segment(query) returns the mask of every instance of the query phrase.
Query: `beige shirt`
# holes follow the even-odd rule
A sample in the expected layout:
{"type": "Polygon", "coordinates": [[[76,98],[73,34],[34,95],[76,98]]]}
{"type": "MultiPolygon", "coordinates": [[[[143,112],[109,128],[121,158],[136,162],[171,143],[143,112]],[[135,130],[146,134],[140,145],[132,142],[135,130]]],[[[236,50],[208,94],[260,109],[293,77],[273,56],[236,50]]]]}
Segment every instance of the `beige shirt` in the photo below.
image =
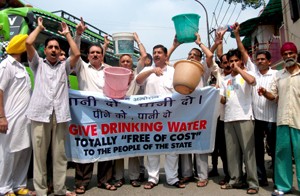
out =
{"type": "Polygon", "coordinates": [[[277,126],[282,125],[287,125],[293,128],[300,129],[300,69],[297,73],[291,74],[285,69],[284,69],[277,72],[272,81],[270,87],[271,92],[275,97],[279,97],[278,101],[277,120],[277,126]]]}

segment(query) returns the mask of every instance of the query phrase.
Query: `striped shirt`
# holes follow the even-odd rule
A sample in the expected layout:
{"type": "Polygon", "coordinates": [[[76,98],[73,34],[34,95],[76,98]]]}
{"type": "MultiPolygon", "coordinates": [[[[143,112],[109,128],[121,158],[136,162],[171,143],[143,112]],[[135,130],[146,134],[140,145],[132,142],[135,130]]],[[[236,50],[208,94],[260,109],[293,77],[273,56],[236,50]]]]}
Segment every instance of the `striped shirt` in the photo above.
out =
{"type": "Polygon", "coordinates": [[[257,91],[259,87],[263,87],[267,89],[269,89],[272,79],[277,72],[277,70],[275,70],[269,69],[267,73],[263,75],[258,71],[255,74],[257,84],[253,89],[252,98],[253,110],[255,118],[255,119],[268,122],[276,122],[277,107],[277,103],[275,101],[271,101],[267,99],[263,96],[259,96],[257,92],[257,91]]]}
{"type": "Polygon", "coordinates": [[[271,101],[267,99],[263,96],[259,96],[257,92],[259,87],[264,87],[265,89],[269,89],[272,79],[277,72],[277,70],[275,70],[269,69],[267,73],[263,75],[261,74],[257,68],[253,63],[249,63],[250,59],[251,58],[248,58],[247,67],[250,71],[254,72],[256,80],[256,86],[253,87],[252,98],[252,106],[255,119],[258,120],[269,122],[276,122],[277,110],[277,104],[275,101],[271,101]]]}
{"type": "Polygon", "coordinates": [[[65,62],[57,61],[56,65],[51,65],[47,60],[39,57],[36,51],[31,63],[29,60],[29,65],[33,72],[35,81],[33,93],[30,102],[29,106],[26,112],[27,117],[32,120],[40,122],[50,122],[50,117],[55,110],[57,123],[67,122],[71,120],[69,106],[68,83],[68,76],[70,73],[70,57],[65,62]]]}

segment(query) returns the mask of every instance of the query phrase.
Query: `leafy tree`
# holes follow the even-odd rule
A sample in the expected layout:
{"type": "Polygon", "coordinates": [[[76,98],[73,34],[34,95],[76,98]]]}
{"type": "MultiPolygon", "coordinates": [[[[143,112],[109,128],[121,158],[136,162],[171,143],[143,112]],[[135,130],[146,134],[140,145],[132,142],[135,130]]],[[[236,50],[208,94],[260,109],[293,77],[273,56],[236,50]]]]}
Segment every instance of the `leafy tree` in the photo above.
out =
{"type": "Polygon", "coordinates": [[[223,0],[225,1],[229,3],[229,4],[234,3],[241,3],[242,5],[242,9],[246,9],[246,7],[251,7],[255,9],[259,8],[260,6],[265,5],[265,1],[263,0],[223,0]]]}

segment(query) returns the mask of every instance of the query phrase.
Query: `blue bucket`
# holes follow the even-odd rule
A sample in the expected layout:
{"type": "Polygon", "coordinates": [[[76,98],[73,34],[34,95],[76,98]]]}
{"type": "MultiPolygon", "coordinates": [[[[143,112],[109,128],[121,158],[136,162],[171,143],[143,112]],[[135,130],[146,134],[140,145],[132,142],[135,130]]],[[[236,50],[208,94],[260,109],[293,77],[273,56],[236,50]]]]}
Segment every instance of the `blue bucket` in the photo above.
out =
{"type": "Polygon", "coordinates": [[[199,22],[200,16],[196,14],[188,13],[190,14],[183,14],[177,15],[173,17],[172,18],[175,27],[177,39],[180,43],[187,43],[194,42],[196,39],[195,33],[198,32],[199,28],[199,22]]]}

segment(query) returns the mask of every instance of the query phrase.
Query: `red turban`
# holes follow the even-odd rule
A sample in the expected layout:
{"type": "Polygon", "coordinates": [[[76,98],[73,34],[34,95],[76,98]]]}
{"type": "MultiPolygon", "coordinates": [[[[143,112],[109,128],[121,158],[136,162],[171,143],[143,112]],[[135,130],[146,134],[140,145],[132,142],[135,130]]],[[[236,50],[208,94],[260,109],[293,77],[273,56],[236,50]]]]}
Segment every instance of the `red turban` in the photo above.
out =
{"type": "Polygon", "coordinates": [[[295,44],[291,42],[286,42],[282,45],[281,50],[281,54],[285,53],[284,52],[289,50],[293,52],[298,53],[298,52],[297,48],[295,44]]]}

